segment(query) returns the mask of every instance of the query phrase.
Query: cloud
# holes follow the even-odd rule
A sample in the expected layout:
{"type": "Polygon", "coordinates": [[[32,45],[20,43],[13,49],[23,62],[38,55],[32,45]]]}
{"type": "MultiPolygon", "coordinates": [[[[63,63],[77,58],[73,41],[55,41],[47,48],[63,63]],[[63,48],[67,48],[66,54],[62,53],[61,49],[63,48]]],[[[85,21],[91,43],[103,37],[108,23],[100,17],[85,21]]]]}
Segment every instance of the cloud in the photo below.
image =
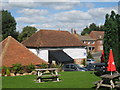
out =
{"type": "Polygon", "coordinates": [[[94,6],[94,4],[92,3],[87,3],[85,4],[87,8],[93,8],[94,6]]]}
{"type": "Polygon", "coordinates": [[[28,23],[28,24],[41,23],[48,22],[47,18],[43,16],[38,16],[34,17],[28,16],[29,17],[25,16],[27,17],[19,17],[15,18],[18,23],[28,23]]]}
{"type": "Polygon", "coordinates": [[[81,10],[72,10],[70,11],[69,11],[58,13],[54,15],[54,19],[58,21],[65,22],[75,22],[73,23],[77,22],[80,22],[82,20],[90,20],[92,18],[88,13],[80,11],[81,10]]]}
{"type": "Polygon", "coordinates": [[[58,6],[54,7],[54,9],[59,10],[68,10],[72,8],[73,8],[73,6],[69,6],[63,5],[62,6],[58,6]]]}
{"type": "Polygon", "coordinates": [[[19,9],[24,8],[33,8],[38,6],[38,3],[30,2],[3,2],[2,5],[2,9],[11,10],[17,8],[19,9]]]}
{"type": "MultiPolygon", "coordinates": [[[[42,15],[39,14],[39,10],[34,9],[30,9],[30,12],[27,8],[27,11],[26,9],[22,9],[19,13],[23,13],[24,15],[25,16],[16,18],[17,22],[20,23],[25,23],[26,25],[26,23],[37,28],[38,29],[54,29],[58,30],[59,29],[66,30],[70,31],[72,27],[73,28],[74,28],[80,33],[83,29],[83,27],[84,29],[86,25],[87,26],[92,23],[96,23],[98,26],[100,22],[103,23],[105,15],[107,14],[105,13],[110,13],[111,10],[117,11],[117,7],[112,7],[110,8],[92,8],[87,11],[83,11],[85,12],[78,10],[67,10],[69,11],[58,12],[53,14],[49,14],[50,11],[45,13],[49,13],[48,14],[42,15]],[[32,16],[33,15],[35,16],[32,16]]],[[[44,12],[43,10],[42,12],[44,12]]],[[[41,13],[41,10],[40,11],[41,13]]]]}
{"type": "Polygon", "coordinates": [[[107,13],[110,14],[112,10],[116,12],[117,14],[117,7],[111,7],[113,8],[109,7],[111,8],[95,8],[88,10],[88,12],[93,18],[100,19],[104,18],[107,13]]]}
{"type": "Polygon", "coordinates": [[[32,9],[27,8],[23,9],[16,12],[21,13],[24,15],[29,15],[33,16],[40,15],[44,15],[48,14],[48,10],[44,9],[32,9]]]}

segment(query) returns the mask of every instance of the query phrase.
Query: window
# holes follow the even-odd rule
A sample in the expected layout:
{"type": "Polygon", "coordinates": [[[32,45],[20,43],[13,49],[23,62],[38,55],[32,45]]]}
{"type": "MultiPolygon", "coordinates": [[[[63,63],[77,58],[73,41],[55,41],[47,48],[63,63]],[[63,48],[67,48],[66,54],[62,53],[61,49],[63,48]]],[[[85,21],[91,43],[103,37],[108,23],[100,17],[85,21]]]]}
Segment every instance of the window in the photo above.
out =
{"type": "Polygon", "coordinates": [[[66,65],[66,68],[69,68],[69,65],[66,65]]]}
{"type": "Polygon", "coordinates": [[[73,65],[71,65],[71,69],[78,69],[73,65]]]}
{"type": "Polygon", "coordinates": [[[100,44],[104,44],[103,43],[102,39],[100,42],[99,40],[100,44]]]}
{"type": "Polygon", "coordinates": [[[90,44],[90,41],[88,41],[88,44],[90,44]]]}
{"type": "Polygon", "coordinates": [[[100,46],[100,50],[103,50],[103,46],[100,46]]]}
{"type": "Polygon", "coordinates": [[[83,41],[84,45],[86,42],[87,41],[83,41]]]}
{"type": "Polygon", "coordinates": [[[95,44],[95,41],[92,41],[92,44],[95,44]]]}

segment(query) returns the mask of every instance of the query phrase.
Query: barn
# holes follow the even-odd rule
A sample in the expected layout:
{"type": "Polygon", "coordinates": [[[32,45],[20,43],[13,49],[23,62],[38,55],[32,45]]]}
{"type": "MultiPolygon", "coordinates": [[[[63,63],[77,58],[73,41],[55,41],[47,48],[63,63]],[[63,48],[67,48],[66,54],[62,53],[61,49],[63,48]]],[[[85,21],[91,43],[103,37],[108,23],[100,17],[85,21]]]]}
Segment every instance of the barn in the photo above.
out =
{"type": "Polygon", "coordinates": [[[67,31],[53,30],[45,30],[41,29],[30,37],[23,41],[22,44],[26,46],[28,49],[34,53],[39,57],[49,63],[70,63],[77,62],[75,63],[80,64],[81,62],[81,60],[86,59],[87,54],[86,50],[86,46],[76,37],[74,35],[67,31]]]}

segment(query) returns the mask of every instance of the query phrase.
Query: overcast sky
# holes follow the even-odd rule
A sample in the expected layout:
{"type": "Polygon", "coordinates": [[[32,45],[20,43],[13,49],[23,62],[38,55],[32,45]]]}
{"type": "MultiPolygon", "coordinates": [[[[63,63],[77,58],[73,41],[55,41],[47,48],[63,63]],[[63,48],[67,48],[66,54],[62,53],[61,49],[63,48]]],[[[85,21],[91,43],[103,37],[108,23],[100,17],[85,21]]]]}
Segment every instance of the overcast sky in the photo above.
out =
{"type": "Polygon", "coordinates": [[[37,28],[38,30],[41,29],[51,29],[58,30],[58,29],[70,31],[72,27],[73,28],[76,29],[79,34],[85,27],[92,23],[97,23],[95,24],[100,25],[104,24],[105,18],[104,18],[106,13],[110,13],[112,9],[113,10],[117,13],[118,11],[118,2],[116,2],[120,0],[97,0],[95,1],[103,1],[101,2],[94,2],[95,0],[91,0],[92,2],[88,2],[88,0],[84,0],[84,2],[79,2],[79,0],[73,1],[75,0],[69,1],[71,0],[61,0],[57,2],[54,2],[54,0],[52,0],[48,2],[40,2],[40,0],[35,0],[37,1],[31,0],[17,0],[15,3],[15,0],[4,0],[2,3],[2,9],[8,10],[12,15],[15,19],[17,23],[17,31],[22,31],[22,28],[28,25],[29,26],[33,26],[37,28]]]}

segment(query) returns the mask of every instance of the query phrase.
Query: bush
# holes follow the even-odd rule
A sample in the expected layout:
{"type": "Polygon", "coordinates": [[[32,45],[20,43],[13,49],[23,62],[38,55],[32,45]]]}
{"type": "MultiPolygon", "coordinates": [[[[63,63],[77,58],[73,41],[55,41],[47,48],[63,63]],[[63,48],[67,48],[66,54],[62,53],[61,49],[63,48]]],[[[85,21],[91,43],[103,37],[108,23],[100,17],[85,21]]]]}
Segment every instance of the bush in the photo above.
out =
{"type": "Polygon", "coordinates": [[[86,60],[84,58],[82,63],[85,67],[86,63],[86,60]]]}
{"type": "Polygon", "coordinates": [[[13,64],[12,71],[13,69],[14,74],[16,74],[20,72],[20,70],[23,70],[23,66],[20,64],[13,64]]]}
{"type": "Polygon", "coordinates": [[[40,68],[48,68],[48,65],[43,63],[40,65],[40,68]]]}
{"type": "Polygon", "coordinates": [[[94,59],[91,53],[89,51],[87,57],[87,58],[92,59],[94,59]]]}
{"type": "Polygon", "coordinates": [[[5,69],[2,69],[2,76],[6,76],[4,75],[6,74],[5,69]]]}
{"type": "Polygon", "coordinates": [[[7,76],[10,76],[10,69],[6,69],[6,72],[7,76]]]}
{"type": "Polygon", "coordinates": [[[33,71],[35,69],[35,65],[31,64],[31,65],[26,66],[26,71],[29,73],[33,71]]]}
{"type": "Polygon", "coordinates": [[[2,69],[2,76],[5,76],[7,67],[3,66],[2,69]]]}

